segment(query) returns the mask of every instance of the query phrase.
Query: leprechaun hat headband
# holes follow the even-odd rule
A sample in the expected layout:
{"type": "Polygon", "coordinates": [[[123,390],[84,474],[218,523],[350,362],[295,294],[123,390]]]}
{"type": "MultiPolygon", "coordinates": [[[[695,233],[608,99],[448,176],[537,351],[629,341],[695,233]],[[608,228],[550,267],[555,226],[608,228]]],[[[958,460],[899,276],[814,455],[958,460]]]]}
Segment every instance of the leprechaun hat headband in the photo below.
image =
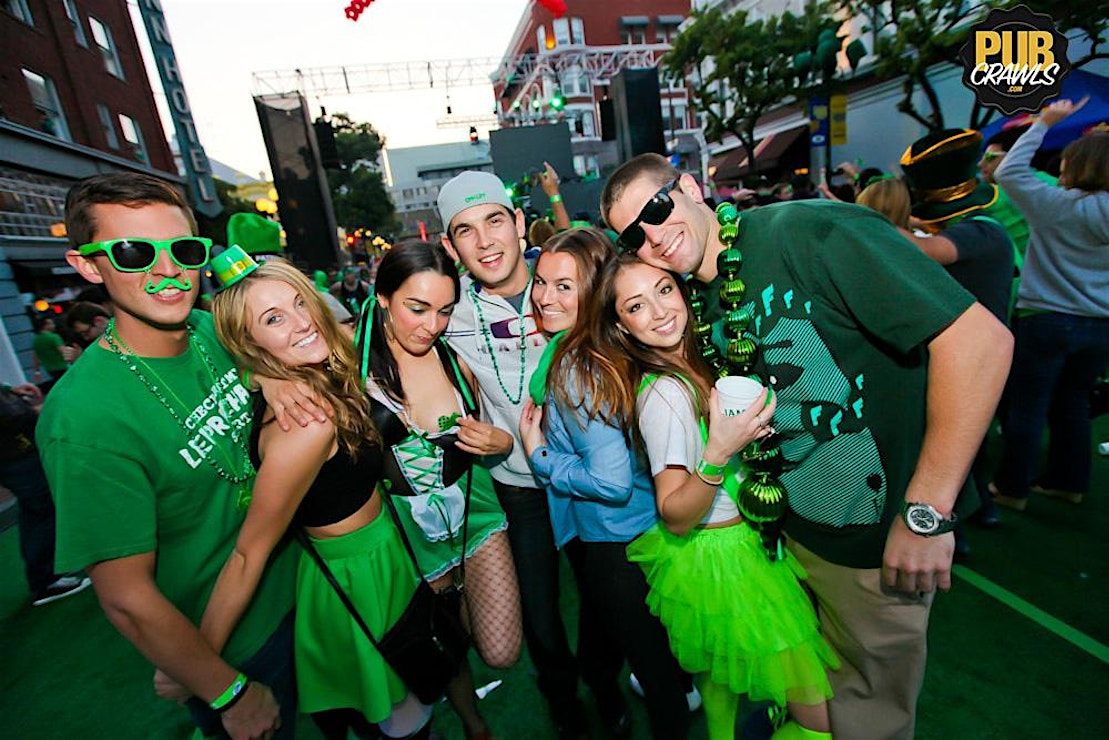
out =
{"type": "Polygon", "coordinates": [[[224,290],[254,272],[258,267],[258,263],[252,258],[238,245],[232,245],[211,259],[210,266],[213,275],[219,283],[219,290],[224,290]]]}
{"type": "Polygon", "coordinates": [[[982,140],[980,132],[967,129],[946,129],[920,138],[906,149],[900,161],[906,182],[913,196],[912,214],[926,224],[949,220],[991,206],[998,197],[997,187],[977,180],[977,168],[982,140]]]}

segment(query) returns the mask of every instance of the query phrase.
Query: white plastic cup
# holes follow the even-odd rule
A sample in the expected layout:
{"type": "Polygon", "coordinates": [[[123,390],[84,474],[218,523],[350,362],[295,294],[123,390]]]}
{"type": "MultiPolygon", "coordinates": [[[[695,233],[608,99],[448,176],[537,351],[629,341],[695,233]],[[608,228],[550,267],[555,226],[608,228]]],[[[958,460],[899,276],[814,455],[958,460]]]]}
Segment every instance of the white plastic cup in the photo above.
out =
{"type": "Polygon", "coordinates": [[[743,413],[751,404],[755,402],[764,391],[764,387],[756,380],[742,376],[727,376],[717,380],[715,384],[718,394],[721,411],[724,416],[737,416],[743,413]]]}

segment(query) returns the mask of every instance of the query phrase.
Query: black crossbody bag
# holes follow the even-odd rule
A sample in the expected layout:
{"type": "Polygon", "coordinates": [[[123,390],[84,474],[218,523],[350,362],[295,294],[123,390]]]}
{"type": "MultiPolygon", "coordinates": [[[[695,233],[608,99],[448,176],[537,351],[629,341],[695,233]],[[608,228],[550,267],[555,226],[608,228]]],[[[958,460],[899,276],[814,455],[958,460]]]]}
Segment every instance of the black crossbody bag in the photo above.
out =
{"type": "Polygon", "coordinates": [[[375,638],[353,603],[303,530],[298,527],[297,538],[320,569],[354,620],[377,651],[416,697],[425,704],[432,704],[444,695],[447,685],[459,673],[472,641],[461,620],[462,585],[464,581],[467,532],[471,493],[472,467],[467,472],[460,566],[460,577],[456,583],[436,594],[420,570],[413,547],[401,522],[391,497],[386,491],[381,494],[421,580],[404,612],[380,639],[375,638]]]}

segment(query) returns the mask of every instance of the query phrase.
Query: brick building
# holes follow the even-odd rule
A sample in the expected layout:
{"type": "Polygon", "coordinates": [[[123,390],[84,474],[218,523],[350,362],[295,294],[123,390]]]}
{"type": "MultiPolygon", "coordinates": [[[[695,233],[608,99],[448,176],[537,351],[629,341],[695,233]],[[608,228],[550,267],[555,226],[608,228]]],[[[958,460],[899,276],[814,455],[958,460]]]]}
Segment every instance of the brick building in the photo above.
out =
{"type": "Polygon", "coordinates": [[[28,304],[36,298],[63,301],[84,284],[64,261],[65,241],[61,226],[65,192],[74,181],[98,173],[118,171],[146,172],[181,185],[162,127],[126,0],[0,0],[0,263],[0,381],[19,381],[19,370],[30,367],[31,322],[28,304]]]}
{"type": "MultiPolygon", "coordinates": [[[[591,0],[567,0],[567,13],[558,20],[546,9],[533,0],[525,8],[493,81],[500,127],[530,125],[561,120],[569,121],[575,168],[579,175],[599,172],[617,163],[614,142],[603,140],[599,105],[608,95],[610,78],[624,67],[656,67],[690,10],[690,0],[614,0],[602,3],[591,0]]],[[[700,129],[690,111],[687,92],[681,80],[661,84],[662,119],[668,143],[687,139],[700,129]]]]}

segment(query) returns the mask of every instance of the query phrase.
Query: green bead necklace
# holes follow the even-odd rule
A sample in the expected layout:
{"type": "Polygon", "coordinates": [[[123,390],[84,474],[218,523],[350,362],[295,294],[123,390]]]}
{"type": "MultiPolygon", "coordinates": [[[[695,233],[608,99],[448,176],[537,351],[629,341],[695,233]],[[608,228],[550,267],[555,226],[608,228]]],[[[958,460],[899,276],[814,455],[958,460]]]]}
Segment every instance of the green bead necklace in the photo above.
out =
{"type": "Polygon", "coordinates": [[[519,374],[517,391],[515,399],[510,393],[502,377],[501,369],[497,360],[497,353],[493,345],[491,333],[485,319],[474,283],[470,284],[468,292],[474,308],[476,322],[479,326],[495,372],[495,376],[502,391],[511,404],[518,405],[523,398],[525,387],[526,366],[525,362],[527,334],[525,318],[526,310],[533,278],[529,277],[524,293],[524,298],[518,311],[518,324],[520,333],[519,354],[519,374]]]}
{"type": "MultiPolygon", "coordinates": [[[[720,242],[726,247],[717,257],[717,270],[722,279],[716,296],[723,311],[723,334],[728,343],[723,354],[712,341],[712,325],[704,319],[708,299],[708,286],[698,280],[691,283],[691,302],[694,318],[694,334],[702,355],[720,378],[730,375],[754,376],[759,349],[758,339],[749,329],[753,316],[751,308],[743,306],[747,288],[739,274],[743,264],[743,255],[735,243],[739,234],[740,220],[738,209],[732,203],[721,203],[716,210],[720,242]]],[[[772,560],[783,555],[780,533],[782,519],[787,511],[787,492],[779,477],[783,460],[780,446],[771,438],[752,443],[740,453],[751,473],[742,481],[737,492],[737,502],[741,513],[750,524],[759,531],[772,560]]]]}
{"type": "MultiPolygon", "coordinates": [[[[118,333],[113,318],[109,322],[104,334],[107,345],[120,360],[162,404],[188,438],[190,432],[179,412],[167,397],[161,393],[162,387],[187,412],[189,408],[167,383],[160,378],[154,369],[129,347],[118,333]]],[[[256,474],[246,446],[246,435],[233,428],[229,433],[235,452],[230,452],[214,439],[212,444],[219,449],[231,470],[220,465],[212,454],[204,458],[219,476],[238,488],[236,504],[241,511],[249,506],[252,490],[252,483],[256,474]],[[236,456],[240,457],[239,472],[234,472],[235,465],[232,458],[236,456]]],[[[208,388],[214,387],[219,373],[206,349],[196,336],[193,325],[187,325],[189,347],[197,351],[208,373],[208,388]]]]}

